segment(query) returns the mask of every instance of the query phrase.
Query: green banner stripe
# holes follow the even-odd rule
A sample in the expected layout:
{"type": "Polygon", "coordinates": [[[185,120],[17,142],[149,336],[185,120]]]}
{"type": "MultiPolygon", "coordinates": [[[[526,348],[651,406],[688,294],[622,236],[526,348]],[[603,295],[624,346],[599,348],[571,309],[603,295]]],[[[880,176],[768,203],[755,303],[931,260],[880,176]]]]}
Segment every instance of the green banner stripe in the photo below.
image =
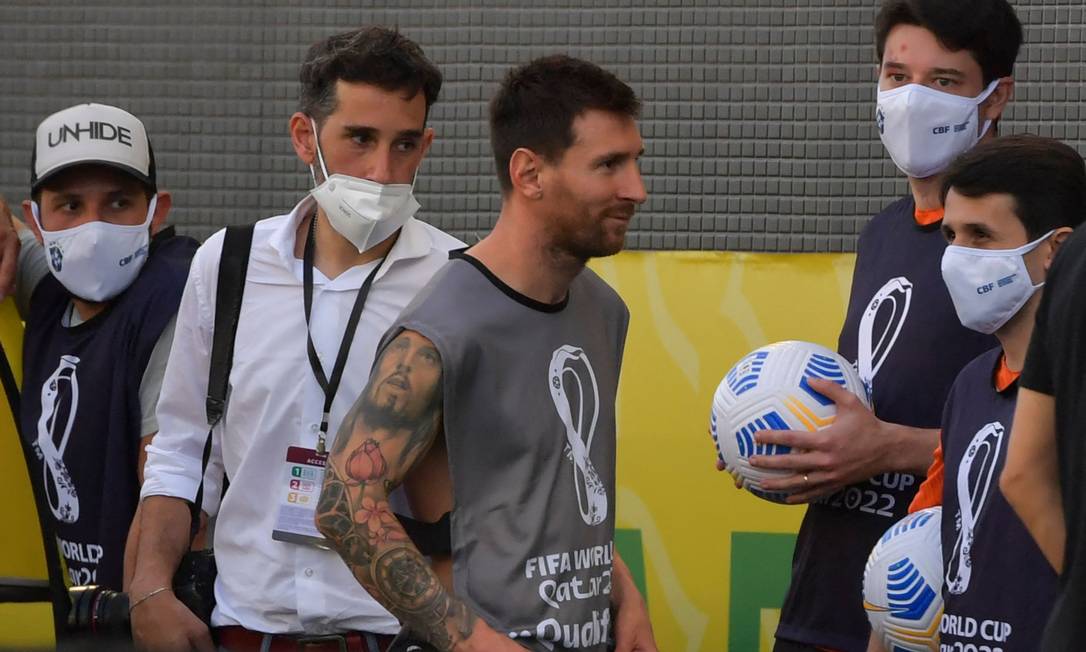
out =
{"type": "Polygon", "coordinates": [[[790,581],[791,561],[797,535],[770,533],[734,532],[732,536],[731,555],[731,576],[729,621],[729,652],[760,652],[760,633],[763,609],[780,609],[790,581]]]}

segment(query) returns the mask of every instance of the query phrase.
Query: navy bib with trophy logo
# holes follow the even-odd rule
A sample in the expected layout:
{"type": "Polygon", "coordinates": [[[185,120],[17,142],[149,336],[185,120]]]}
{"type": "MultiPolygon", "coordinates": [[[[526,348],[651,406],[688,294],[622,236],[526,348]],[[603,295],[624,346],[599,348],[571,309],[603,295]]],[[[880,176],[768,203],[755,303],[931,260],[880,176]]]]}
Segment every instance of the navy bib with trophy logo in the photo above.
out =
{"type": "Polygon", "coordinates": [[[1056,574],[999,489],[999,476],[1005,463],[1017,396],[1017,381],[999,392],[992,382],[1003,352],[998,348],[977,358],[963,370],[947,398],[942,435],[945,466],[942,526],[942,546],[945,572],[943,617],[940,642],[956,649],[1001,649],[1005,652],[1036,650],[1055,597],[1057,585],[1056,574]]]}
{"type": "Polygon", "coordinates": [[[155,236],[150,256],[135,281],[102,312],[78,326],[65,326],[62,322],[71,304],[71,295],[51,274],[42,278],[31,298],[24,345],[24,377],[21,416],[22,433],[34,452],[45,485],[35,489],[43,492],[50,512],[39,516],[54,519],[59,547],[73,585],[97,584],[120,591],[124,545],[139,496],[137,469],[142,416],[139,395],[141,381],[152,352],[165,327],[176,314],[196,242],[190,238],[173,236],[171,230],[155,236]]]}
{"type": "MultiPolygon", "coordinates": [[[[959,321],[941,275],[941,259],[946,243],[937,225],[919,226],[914,217],[915,205],[911,195],[893,203],[873,218],[860,236],[848,310],[838,343],[838,353],[855,364],[861,379],[869,389],[874,413],[883,421],[921,428],[938,428],[946,395],[959,371],[971,360],[998,343],[994,338],[964,328],[959,321]]],[[[922,478],[906,473],[885,473],[810,504],[802,524],[794,553],[792,581],[782,611],[777,636],[785,640],[850,652],[867,650],[869,628],[860,593],[865,562],[878,537],[905,514],[922,478]]]]}

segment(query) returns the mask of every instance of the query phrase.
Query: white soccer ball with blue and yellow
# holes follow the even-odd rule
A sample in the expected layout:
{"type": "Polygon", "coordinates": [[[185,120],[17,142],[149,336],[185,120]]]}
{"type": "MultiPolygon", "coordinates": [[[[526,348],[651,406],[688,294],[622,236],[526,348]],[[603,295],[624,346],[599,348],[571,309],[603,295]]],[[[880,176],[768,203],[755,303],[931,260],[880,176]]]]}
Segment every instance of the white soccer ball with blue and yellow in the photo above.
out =
{"type": "Polygon", "coordinates": [[[868,559],[863,582],[864,606],[874,634],[882,643],[887,652],[939,652],[939,629],[943,611],[942,589],[943,581],[943,560],[941,546],[941,507],[934,507],[915,512],[896,523],[877,542],[868,559]]]}
{"type": "Polygon", "coordinates": [[[754,434],[760,430],[820,430],[832,424],[836,415],[836,406],[832,401],[809,386],[807,378],[820,378],[834,382],[860,397],[865,405],[869,404],[866,391],[852,365],[834,351],[817,344],[800,341],[783,341],[759,348],[745,356],[729,370],[715,392],[710,417],[710,433],[716,445],[718,456],[730,473],[755,495],[773,502],[783,503],[789,494],[762,490],[761,483],[767,478],[788,476],[787,472],[759,469],[750,466],[749,458],[754,455],[782,455],[791,453],[790,447],[755,443],[754,434]]]}

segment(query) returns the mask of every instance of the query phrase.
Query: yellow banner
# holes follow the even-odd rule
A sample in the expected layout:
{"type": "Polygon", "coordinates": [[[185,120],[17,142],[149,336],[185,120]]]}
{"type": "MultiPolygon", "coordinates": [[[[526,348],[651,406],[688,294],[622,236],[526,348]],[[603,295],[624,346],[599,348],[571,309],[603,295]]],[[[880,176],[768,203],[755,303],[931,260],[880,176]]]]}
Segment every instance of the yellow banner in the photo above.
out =
{"type": "MultiPolygon", "coordinates": [[[[0,545],[0,578],[46,581],[47,577],[41,534],[29,477],[15,427],[15,417],[5,396],[0,401],[0,477],[5,478],[6,486],[2,515],[3,526],[7,534],[0,545]]],[[[53,627],[51,603],[0,603],[0,649],[22,650],[51,648],[53,644],[53,627]]],[[[22,370],[22,323],[11,299],[0,302],[0,343],[17,382],[21,384],[22,370]]]]}
{"type": "MultiPolygon", "coordinates": [[[[846,304],[854,260],[852,256],[678,252],[629,252],[591,263],[593,268],[623,296],[632,313],[618,402],[618,533],[615,542],[647,596],[659,647],[669,652],[760,652],[770,650],[780,602],[788,580],[794,534],[802,517],[803,508],[774,505],[733,488],[730,477],[715,470],[715,451],[707,431],[711,396],[729,366],[752,349],[777,340],[800,339],[834,347],[846,304]]],[[[0,403],[0,470],[10,482],[4,512],[5,528],[20,535],[4,537],[0,546],[0,576],[44,579],[46,575],[30,486],[6,401],[0,403]]],[[[0,648],[19,649],[52,644],[51,622],[48,605],[0,605],[0,648]]],[[[0,339],[18,375],[22,331],[10,300],[0,305],[0,339]]]]}
{"type": "Polygon", "coordinates": [[[810,255],[689,252],[630,252],[593,262],[591,267],[620,293],[630,308],[631,319],[619,395],[617,517],[620,530],[616,545],[645,588],[659,647],[670,652],[757,652],[770,649],[781,600],[788,581],[794,537],[804,508],[771,504],[733,487],[730,476],[715,470],[715,451],[707,430],[712,393],[730,366],[753,348],[785,339],[807,340],[834,348],[846,307],[854,261],[853,255],[810,255]]]}

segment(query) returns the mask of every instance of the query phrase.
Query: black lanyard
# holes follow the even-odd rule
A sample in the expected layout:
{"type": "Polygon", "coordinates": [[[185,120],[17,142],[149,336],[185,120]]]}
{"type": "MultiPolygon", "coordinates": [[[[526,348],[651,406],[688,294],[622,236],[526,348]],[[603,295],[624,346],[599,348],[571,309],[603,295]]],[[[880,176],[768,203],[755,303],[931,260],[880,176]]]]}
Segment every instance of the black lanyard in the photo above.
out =
{"type": "Polygon", "coordinates": [[[315,249],[315,235],[317,216],[313,215],[303,255],[303,288],[304,306],[307,329],[307,349],[310,366],[324,394],[324,402],[316,451],[323,455],[326,449],[325,442],[328,426],[329,416],[333,401],[338,390],[361,315],[373,282],[385,259],[379,260],[358,290],[339,349],[330,380],[325,374],[310,333],[310,325],[313,295],[313,272],[315,249]]]}

